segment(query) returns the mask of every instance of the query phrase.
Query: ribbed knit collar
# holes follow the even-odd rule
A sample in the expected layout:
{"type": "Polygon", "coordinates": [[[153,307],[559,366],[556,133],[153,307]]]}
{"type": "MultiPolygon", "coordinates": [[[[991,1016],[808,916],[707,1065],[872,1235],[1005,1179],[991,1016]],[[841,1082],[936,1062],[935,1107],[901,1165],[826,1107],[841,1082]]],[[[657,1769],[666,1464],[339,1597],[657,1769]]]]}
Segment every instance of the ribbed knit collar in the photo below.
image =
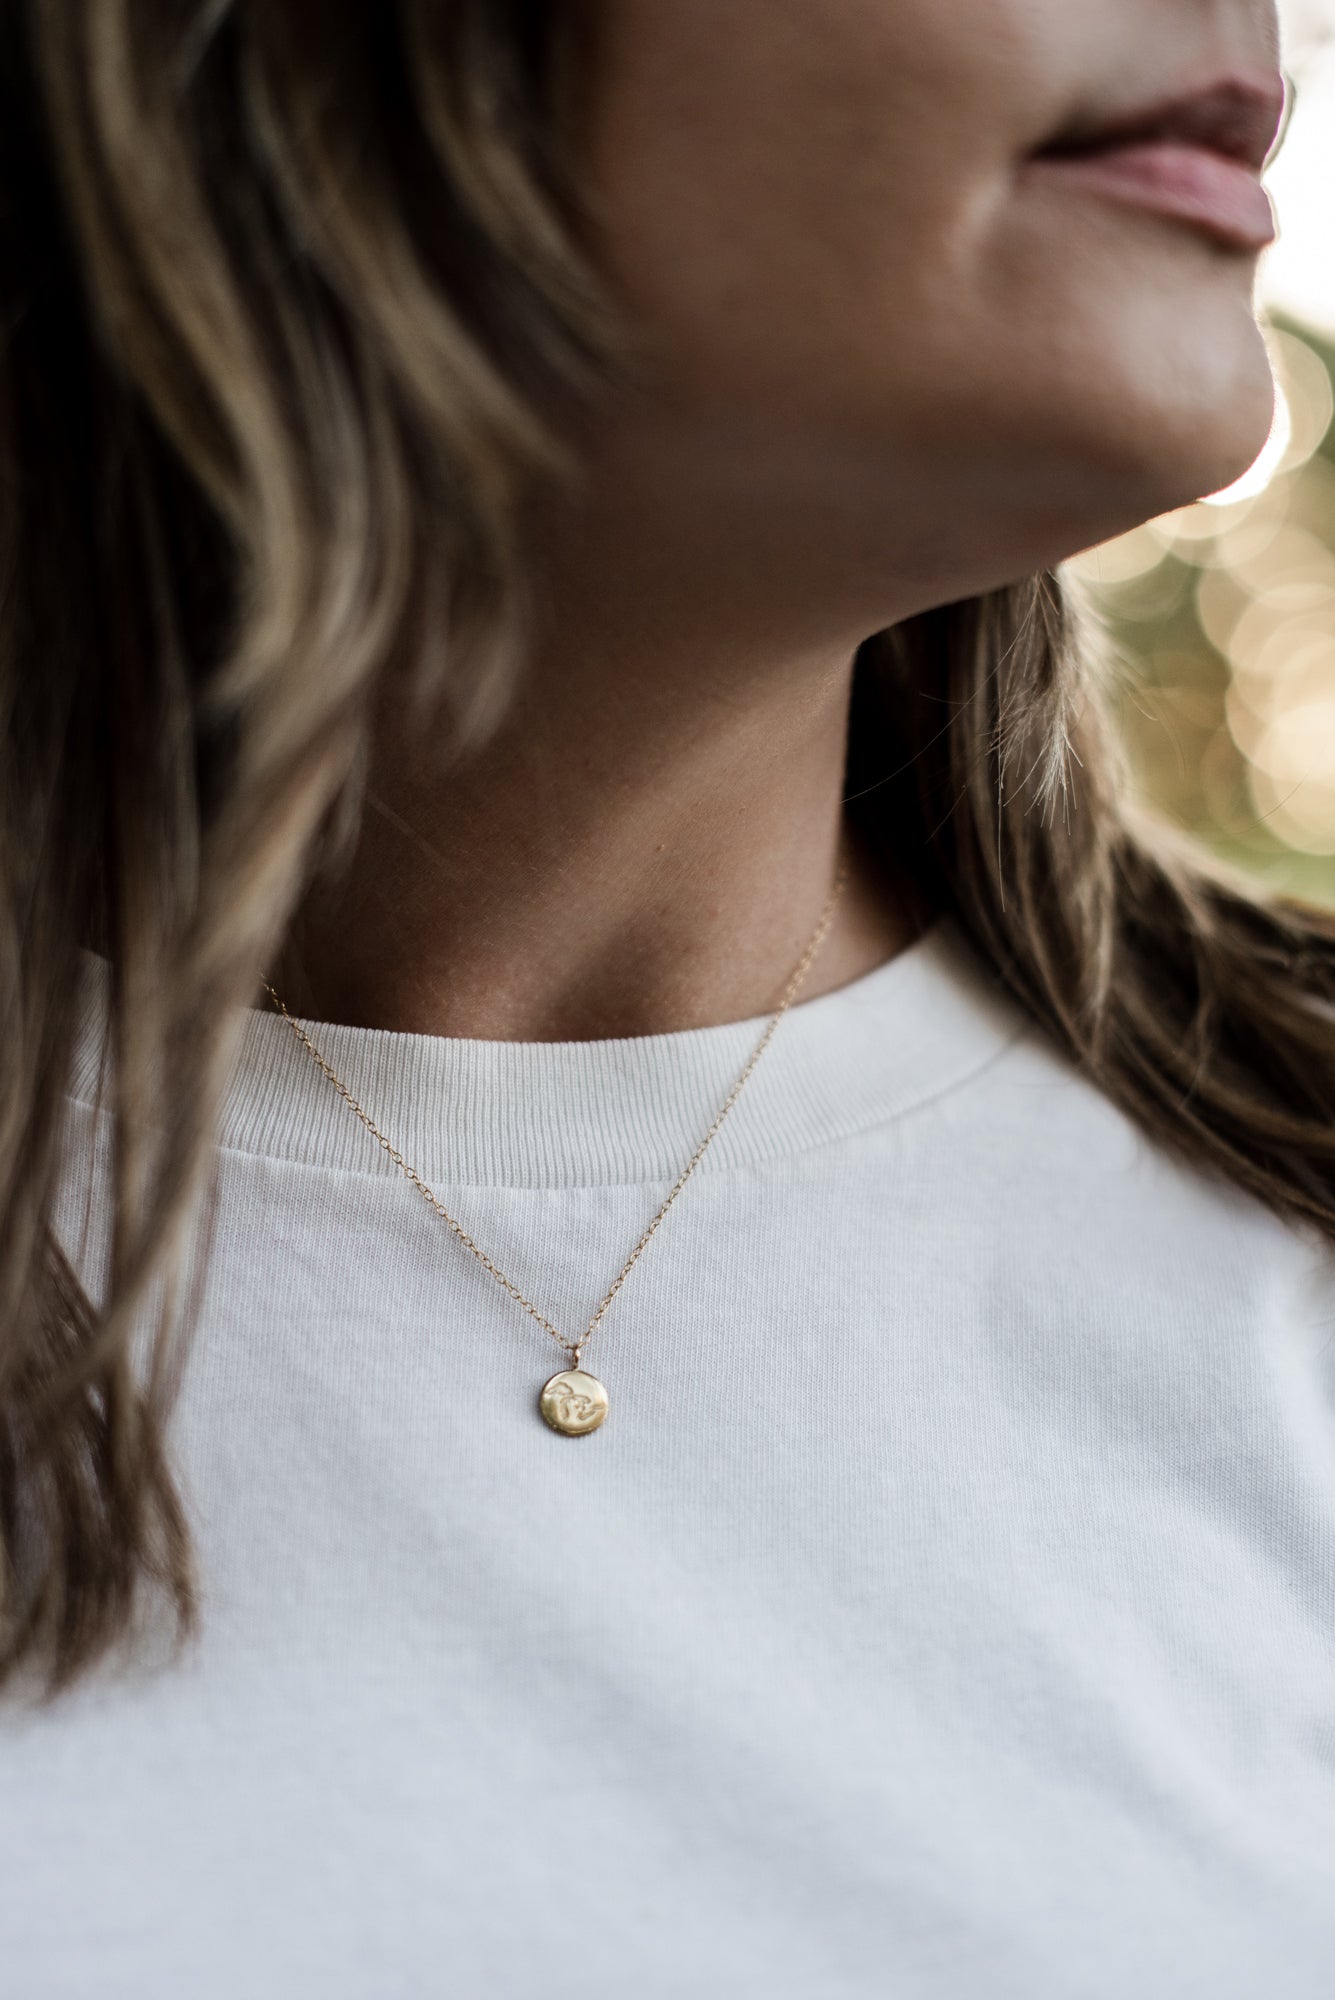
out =
{"type": "MultiPolygon", "coordinates": [[[[673,1181],[707,1129],[766,1024],[758,1019],[651,1036],[578,1042],[511,1042],[442,1037],[306,1022],[315,1044],[403,1155],[434,1185],[554,1186],[673,1181]]],[[[894,1119],[965,1081],[1023,1032],[1024,1018],[974,956],[952,919],[940,916],[908,948],[844,987],[793,1006],[697,1171],[704,1175],[818,1147],[894,1119]]],[[[252,1154],[354,1173],[395,1173],[393,1166],[275,1013],[249,1009],[219,1135],[225,1146],[252,1154]]],[[[76,1058],[70,1095],[89,1102],[95,1095],[97,1034],[90,1019],[76,1058]]]]}

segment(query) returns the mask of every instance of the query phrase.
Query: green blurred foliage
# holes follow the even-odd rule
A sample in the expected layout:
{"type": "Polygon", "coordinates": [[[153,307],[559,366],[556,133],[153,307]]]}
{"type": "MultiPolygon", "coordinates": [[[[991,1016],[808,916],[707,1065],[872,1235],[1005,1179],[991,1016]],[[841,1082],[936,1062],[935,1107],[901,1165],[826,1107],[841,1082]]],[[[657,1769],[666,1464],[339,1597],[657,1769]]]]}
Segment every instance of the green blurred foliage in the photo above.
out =
{"type": "Polygon", "coordinates": [[[1335,905],[1335,377],[1335,347],[1307,328],[1275,318],[1268,329],[1278,391],[1275,429],[1255,468],[1226,493],[1178,511],[1084,555],[1067,566],[1109,642],[1112,692],[1139,789],[1149,804],[1270,885],[1335,905]]]}

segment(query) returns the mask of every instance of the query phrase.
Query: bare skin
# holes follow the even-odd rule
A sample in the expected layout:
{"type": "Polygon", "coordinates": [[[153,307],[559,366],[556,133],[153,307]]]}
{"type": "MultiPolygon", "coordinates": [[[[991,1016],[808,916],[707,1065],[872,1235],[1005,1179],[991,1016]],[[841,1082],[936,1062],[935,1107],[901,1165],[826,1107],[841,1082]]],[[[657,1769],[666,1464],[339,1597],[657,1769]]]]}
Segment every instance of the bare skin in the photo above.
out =
{"type": "Polygon", "coordinates": [[[585,541],[588,516],[550,528],[546,627],[500,733],[441,777],[439,744],[412,728],[404,706],[387,700],[378,728],[367,812],[349,869],[308,897],[279,984],[292,1006],[347,1023],[492,1039],[559,1040],[647,1034],[753,1017],[774,1007],[829,892],[842,838],[851,868],[831,932],[802,990],[805,998],[840,987],[893,956],[917,934],[913,913],[873,859],[841,827],[842,771],[855,624],[823,631],[789,603],[781,568],[737,566],[766,601],[751,607],[728,598],[728,566],[703,547],[669,554],[662,514],[648,535],[636,515],[600,523],[596,568],[559,543],[585,541]]]}
{"type": "MultiPolygon", "coordinates": [[[[647,1034],[753,1017],[773,1007],[830,888],[840,839],[844,739],[854,653],[863,637],[916,611],[1018,578],[1233,478],[1256,454],[1270,421],[1270,375],[1251,307],[1255,257],[1177,223],[1090,198],[1028,171],[1029,155],[1073,119],[1118,112],[1220,76],[1273,71],[1277,40],[1271,0],[731,0],[606,0],[600,86],[587,150],[592,203],[644,352],[643,389],[608,410],[589,438],[582,492],[535,519],[531,566],[539,613],[531,654],[505,723],[486,745],[451,759],[388,694],[375,731],[368,812],[348,871],[309,894],[275,974],[290,1003],[312,1017],[444,1035],[542,1041],[647,1034]]],[[[855,850],[853,878],[804,997],[838,988],[905,949],[924,921],[896,879],[855,850]]]]}

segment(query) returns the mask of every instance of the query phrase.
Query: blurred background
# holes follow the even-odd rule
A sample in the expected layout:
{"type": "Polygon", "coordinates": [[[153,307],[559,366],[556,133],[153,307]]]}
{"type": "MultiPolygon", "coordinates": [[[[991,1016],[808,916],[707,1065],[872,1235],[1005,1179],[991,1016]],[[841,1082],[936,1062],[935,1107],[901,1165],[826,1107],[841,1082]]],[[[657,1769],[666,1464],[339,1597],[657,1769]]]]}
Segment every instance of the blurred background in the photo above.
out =
{"type": "Polygon", "coordinates": [[[1138,787],[1149,802],[1227,857],[1280,888],[1335,905],[1335,339],[1335,0],[1280,0],[1286,39],[1285,65],[1296,90],[1287,139],[1267,178],[1282,233],[1262,263],[1260,289],[1278,389],[1276,424],[1257,464],[1232,487],[1087,553],[1068,566],[1109,636],[1114,694],[1138,787]]]}

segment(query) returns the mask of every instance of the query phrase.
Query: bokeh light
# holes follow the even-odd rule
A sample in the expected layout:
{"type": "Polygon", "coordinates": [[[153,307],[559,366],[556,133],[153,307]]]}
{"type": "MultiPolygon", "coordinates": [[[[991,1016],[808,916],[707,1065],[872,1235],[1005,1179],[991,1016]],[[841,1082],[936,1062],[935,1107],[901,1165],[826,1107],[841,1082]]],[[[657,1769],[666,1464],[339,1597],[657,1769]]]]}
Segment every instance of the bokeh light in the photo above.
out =
{"type": "Polygon", "coordinates": [[[1147,801],[1230,859],[1285,889],[1335,905],[1335,278],[1335,0],[1291,0],[1289,49],[1300,87],[1289,143],[1270,179],[1283,232],[1270,283],[1262,275],[1277,396],[1272,434],[1255,464],[1233,485],[1085,554],[1066,566],[1109,637],[1113,690],[1138,785],[1147,801]],[[1304,254],[1296,256],[1291,216],[1304,254]]]}

